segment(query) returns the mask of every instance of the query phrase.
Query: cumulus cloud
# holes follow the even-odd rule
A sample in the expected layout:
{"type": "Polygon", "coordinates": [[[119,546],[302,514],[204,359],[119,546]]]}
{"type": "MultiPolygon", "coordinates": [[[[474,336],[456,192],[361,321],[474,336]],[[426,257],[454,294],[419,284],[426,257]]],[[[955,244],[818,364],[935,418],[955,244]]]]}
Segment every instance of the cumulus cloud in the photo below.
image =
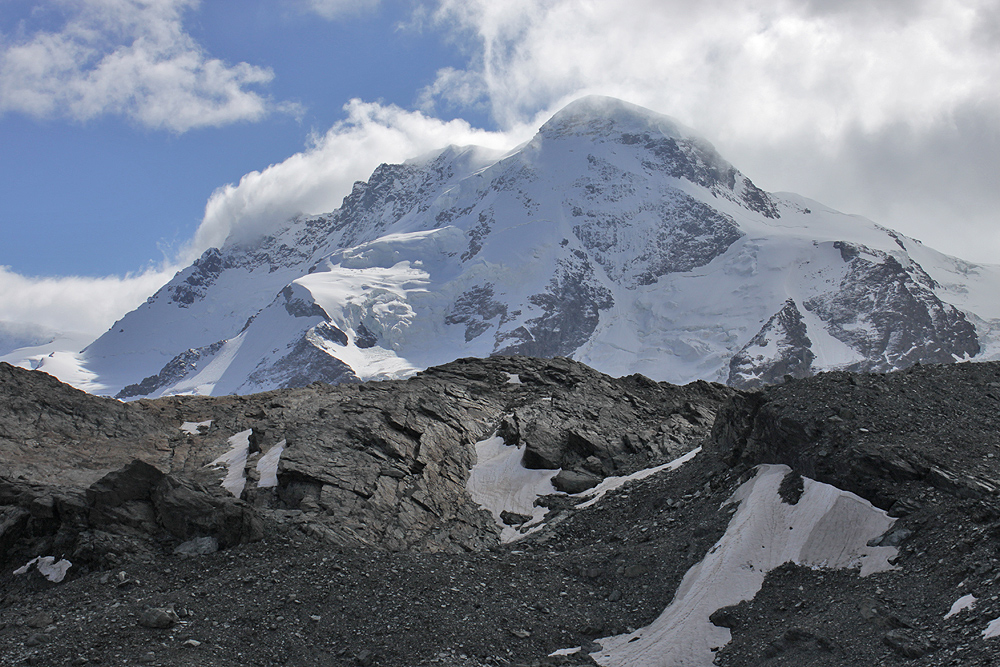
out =
{"type": "Polygon", "coordinates": [[[278,164],[244,175],[239,184],[222,186],[212,194],[206,206],[205,216],[188,250],[188,258],[208,248],[221,246],[230,235],[237,239],[253,236],[296,215],[313,215],[336,210],[357,180],[366,180],[380,163],[397,162],[450,145],[476,145],[497,149],[508,148],[530,137],[532,126],[528,124],[516,124],[505,132],[492,132],[476,129],[462,119],[444,121],[391,105],[368,103],[355,99],[344,106],[348,118],[332,126],[324,135],[314,137],[309,147],[278,164]]]}
{"type": "Polygon", "coordinates": [[[58,31],[21,29],[16,35],[0,35],[0,112],[18,112],[38,117],[66,117],[83,122],[105,114],[120,114],[150,128],[184,132],[193,128],[259,120],[275,110],[297,112],[294,104],[276,104],[251,88],[273,80],[272,70],[243,63],[231,65],[212,57],[183,29],[183,14],[198,7],[200,0],[86,0],[78,3],[47,3],[69,12],[58,31]]]}
{"type": "Polygon", "coordinates": [[[1000,40],[998,0],[914,0],[871,3],[860,0],[832,3],[815,0],[768,0],[742,4],[715,0],[693,3],[676,0],[623,0],[614,4],[589,0],[440,0],[436,16],[440,25],[464,37],[476,49],[466,68],[443,68],[421,98],[423,106],[487,104],[503,128],[586,93],[608,93],[668,114],[701,131],[731,160],[767,189],[794,190],[848,211],[864,213],[908,233],[925,231],[926,241],[983,261],[996,257],[1000,241],[992,231],[1000,201],[1000,190],[982,178],[1000,169],[996,120],[1000,115],[1000,60],[995,57],[1000,40]],[[947,232],[939,215],[950,212],[947,232]],[[987,251],[981,243],[984,233],[992,239],[987,251]],[[977,239],[963,244],[961,231],[977,239]]]}
{"type": "Polygon", "coordinates": [[[103,333],[119,318],[142,303],[173,276],[177,267],[164,267],[133,275],[100,277],[51,277],[37,278],[23,276],[4,266],[0,266],[0,321],[26,323],[58,331],[74,331],[95,336],[103,333]]]}

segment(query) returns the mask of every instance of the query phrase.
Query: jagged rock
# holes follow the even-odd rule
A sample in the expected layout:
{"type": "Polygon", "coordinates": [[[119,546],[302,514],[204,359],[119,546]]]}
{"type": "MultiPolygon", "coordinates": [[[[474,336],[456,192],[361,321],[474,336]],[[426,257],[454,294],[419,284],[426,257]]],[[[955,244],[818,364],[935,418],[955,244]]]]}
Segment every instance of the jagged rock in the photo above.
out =
{"type": "Polygon", "coordinates": [[[502,511],[500,515],[503,522],[508,525],[515,526],[523,525],[533,518],[530,516],[507,511],[502,511]]]}
{"type": "Polygon", "coordinates": [[[51,625],[55,622],[53,617],[50,614],[42,612],[31,617],[24,622],[30,628],[40,629],[45,628],[51,625]]]}
{"type": "Polygon", "coordinates": [[[152,491],[152,502],[160,522],[166,530],[179,539],[184,540],[207,535],[214,537],[222,548],[264,537],[260,518],[252,508],[237,499],[213,496],[196,483],[177,479],[166,475],[152,491]]]}
{"type": "Polygon", "coordinates": [[[189,556],[213,554],[220,549],[218,541],[215,537],[208,536],[194,538],[183,543],[174,548],[174,554],[189,556]]]}
{"type": "Polygon", "coordinates": [[[851,491],[886,509],[905,499],[898,509],[915,506],[900,495],[905,484],[919,480],[959,498],[983,498],[1000,490],[1000,475],[992,472],[954,474],[948,470],[975,470],[992,452],[983,440],[966,438],[966,433],[984,433],[1000,427],[1000,421],[991,412],[974,408],[981,404],[983,388],[998,377],[1000,367],[994,364],[966,364],[955,366],[915,366],[902,372],[881,376],[855,375],[843,372],[825,373],[790,384],[773,386],[756,393],[739,393],[721,407],[705,448],[731,465],[753,465],[759,463],[784,463],[802,475],[851,491]],[[891,445],[886,443],[885,433],[892,433],[891,445]],[[842,421],[829,419],[839,415],[842,421]]]}
{"type": "Polygon", "coordinates": [[[570,494],[580,493],[594,487],[601,481],[600,477],[590,473],[571,470],[563,470],[552,479],[553,486],[558,490],[570,494]]]}
{"type": "Polygon", "coordinates": [[[734,608],[730,607],[724,607],[713,612],[709,617],[709,620],[714,626],[732,629],[739,627],[739,618],[734,612],[734,608]]]}

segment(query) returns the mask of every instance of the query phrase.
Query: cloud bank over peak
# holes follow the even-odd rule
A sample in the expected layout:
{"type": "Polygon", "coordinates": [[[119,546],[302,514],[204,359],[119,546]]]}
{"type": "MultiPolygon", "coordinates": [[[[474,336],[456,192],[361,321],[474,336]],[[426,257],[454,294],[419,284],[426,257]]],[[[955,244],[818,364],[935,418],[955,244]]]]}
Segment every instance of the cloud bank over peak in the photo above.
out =
{"type": "Polygon", "coordinates": [[[530,138],[535,126],[531,123],[520,123],[505,132],[492,132],[474,128],[466,121],[459,119],[445,121],[391,105],[364,102],[354,99],[344,106],[347,118],[336,123],[324,135],[315,135],[307,149],[263,170],[247,173],[237,185],[230,184],[216,189],[207,203],[204,218],[185,254],[186,259],[191,259],[210,247],[219,247],[229,239],[236,242],[249,239],[264,233],[275,225],[298,215],[316,215],[337,209],[356,181],[366,180],[379,164],[399,162],[450,145],[476,145],[502,151],[530,138]]]}
{"type": "Polygon", "coordinates": [[[44,3],[47,10],[66,8],[65,20],[54,30],[23,26],[15,35],[0,35],[0,112],[18,112],[39,118],[62,117],[84,122],[107,114],[122,115],[146,127],[180,133],[199,127],[220,126],[240,121],[257,121],[275,111],[297,113],[295,104],[276,103],[252,88],[269,83],[275,76],[270,69],[243,63],[231,65],[212,57],[183,29],[184,13],[197,8],[200,0],[85,0],[79,3],[44,3]]]}
{"type": "Polygon", "coordinates": [[[845,211],[864,214],[906,233],[920,236],[940,249],[978,261],[993,261],[1000,249],[995,210],[1000,210],[1000,190],[982,179],[1000,169],[1000,30],[1000,0],[933,0],[829,3],[816,0],[767,0],[743,5],[715,0],[693,3],[676,0],[624,0],[615,4],[583,0],[522,0],[500,3],[485,0],[440,0],[435,16],[440,26],[465,40],[472,54],[465,68],[444,67],[420,97],[424,109],[486,105],[502,128],[589,92],[616,96],[673,116],[710,139],[725,156],[767,190],[793,190],[845,211]],[[939,232],[945,221],[952,233],[939,232]]]}

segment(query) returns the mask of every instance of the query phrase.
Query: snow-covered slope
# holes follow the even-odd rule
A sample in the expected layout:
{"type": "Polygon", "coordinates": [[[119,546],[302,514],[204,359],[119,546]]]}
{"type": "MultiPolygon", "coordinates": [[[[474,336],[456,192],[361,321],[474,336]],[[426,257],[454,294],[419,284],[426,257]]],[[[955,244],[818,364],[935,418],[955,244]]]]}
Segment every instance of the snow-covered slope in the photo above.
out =
{"type": "Polygon", "coordinates": [[[611,98],[588,97],[571,104],[546,123],[530,142],[501,157],[477,148],[451,148],[401,165],[382,165],[329,215],[280,223],[264,239],[231,239],[220,250],[212,249],[84,351],[83,364],[107,393],[128,397],[183,393],[240,393],[307,384],[397,377],[459,357],[503,353],[573,357],[615,376],[636,372],[678,384],[701,378],[747,386],[832,368],[881,371],[921,363],[996,357],[1000,348],[1000,309],[992,297],[1000,283],[1000,267],[976,266],[945,256],[860,217],[843,214],[796,195],[764,193],[695,134],[666,117],[611,98]]]}

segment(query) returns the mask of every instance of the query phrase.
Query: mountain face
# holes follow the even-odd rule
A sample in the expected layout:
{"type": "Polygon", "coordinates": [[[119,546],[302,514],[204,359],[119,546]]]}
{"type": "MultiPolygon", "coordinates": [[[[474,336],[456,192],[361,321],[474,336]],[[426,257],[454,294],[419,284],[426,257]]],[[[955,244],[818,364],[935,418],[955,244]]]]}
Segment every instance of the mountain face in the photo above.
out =
{"type": "MultiPolygon", "coordinates": [[[[699,381],[682,388],[635,375],[615,379],[566,358],[498,357],[458,360],[404,380],[280,390],[247,396],[175,396],[126,402],[85,394],[42,374],[0,364],[0,664],[55,664],[340,665],[493,667],[504,664],[699,667],[867,665],[991,665],[1000,639],[1000,459],[995,455],[1000,416],[1000,363],[920,365],[888,374],[832,372],[751,391],[699,381]]],[[[790,306],[769,323],[782,345],[797,345],[800,318],[790,306]]]]}
{"type": "Polygon", "coordinates": [[[798,196],[764,192],[720,156],[710,144],[666,117],[614,99],[591,97],[574,102],[550,119],[530,142],[501,157],[481,149],[452,147],[403,165],[382,165],[331,214],[276,223],[271,234],[253,240],[232,236],[221,249],[211,249],[81,354],[93,391],[125,398],[179,394],[242,394],[321,381],[337,383],[400,377],[459,357],[500,355],[567,356],[619,377],[636,372],[678,384],[701,378],[746,388],[828,369],[884,371],[921,363],[994,358],[999,352],[1000,308],[992,297],[1000,283],[999,267],[971,265],[935,252],[915,241],[856,216],[844,215],[798,196]]]}

